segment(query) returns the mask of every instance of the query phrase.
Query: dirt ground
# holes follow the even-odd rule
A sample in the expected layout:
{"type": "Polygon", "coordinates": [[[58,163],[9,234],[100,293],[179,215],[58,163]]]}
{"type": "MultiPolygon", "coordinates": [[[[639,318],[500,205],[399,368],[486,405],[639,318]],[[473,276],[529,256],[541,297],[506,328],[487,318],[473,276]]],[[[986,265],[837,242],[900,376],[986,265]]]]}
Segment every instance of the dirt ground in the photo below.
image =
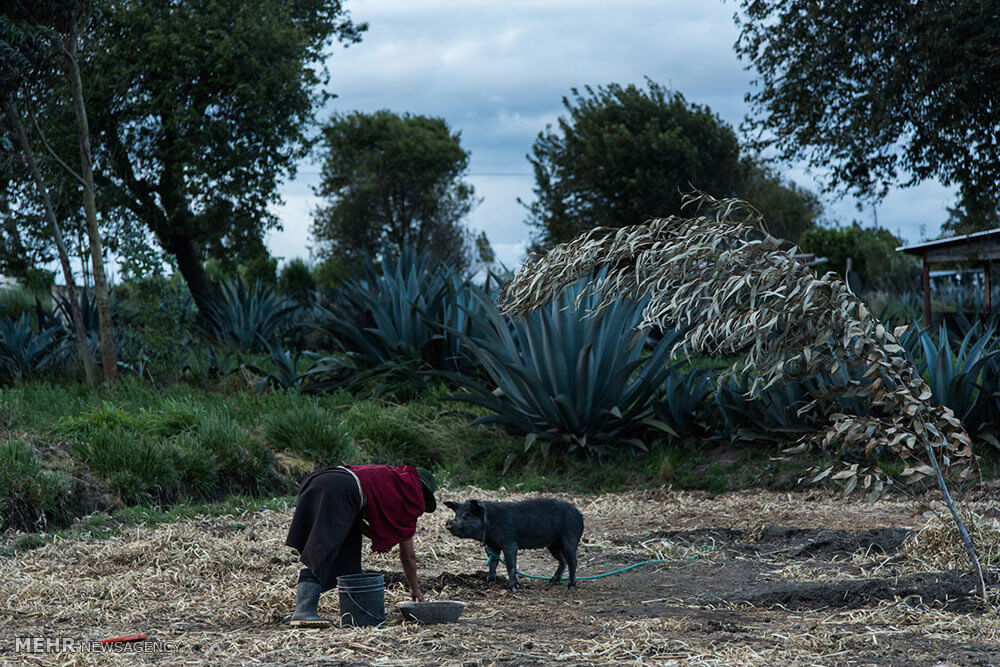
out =
{"type": "MultiPolygon", "coordinates": [[[[442,529],[451,512],[444,507],[421,523],[416,541],[426,597],[466,601],[466,612],[457,624],[424,626],[403,622],[394,606],[407,598],[396,557],[365,553],[365,568],[387,573],[389,622],[378,629],[292,630],[282,622],[291,607],[298,564],[292,551],[282,546],[291,511],[266,511],[131,529],[110,539],[68,538],[0,560],[0,661],[12,664],[86,664],[122,661],[122,656],[66,651],[57,655],[16,652],[15,637],[71,638],[77,642],[140,632],[167,644],[168,651],[127,655],[129,663],[184,664],[489,664],[606,663],[761,664],[996,665],[1000,659],[1000,612],[975,601],[961,552],[951,547],[947,526],[927,514],[928,505],[909,499],[887,500],[871,505],[818,491],[786,494],[756,491],[719,495],[655,490],[614,495],[566,496],[585,513],[586,531],[580,553],[580,576],[602,573],[647,559],[665,559],[624,574],[581,582],[576,591],[526,579],[519,594],[509,594],[500,582],[486,583],[484,555],[477,543],[455,539],[442,529]]],[[[976,513],[983,557],[994,573],[1000,564],[1000,529],[996,502],[987,495],[963,506],[976,513]]],[[[520,554],[519,569],[548,578],[555,565],[545,550],[520,554]]],[[[460,488],[441,494],[447,499],[519,497],[460,488]]],[[[321,603],[321,612],[337,617],[336,595],[330,592],[321,603]]],[[[996,576],[990,574],[991,591],[997,595],[996,576]]]]}

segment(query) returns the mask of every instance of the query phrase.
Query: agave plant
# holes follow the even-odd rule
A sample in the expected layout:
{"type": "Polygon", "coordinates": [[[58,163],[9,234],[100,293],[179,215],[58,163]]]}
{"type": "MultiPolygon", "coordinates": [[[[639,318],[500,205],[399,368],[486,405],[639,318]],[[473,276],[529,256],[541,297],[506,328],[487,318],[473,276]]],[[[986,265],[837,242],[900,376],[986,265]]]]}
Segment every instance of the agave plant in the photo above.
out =
{"type": "Polygon", "coordinates": [[[970,430],[1000,427],[1000,413],[996,412],[999,385],[997,357],[1000,353],[1000,341],[979,323],[971,324],[964,317],[957,323],[965,332],[960,340],[954,340],[945,323],[940,325],[936,339],[927,331],[913,327],[901,338],[901,342],[919,373],[925,377],[931,390],[933,403],[951,408],[970,430]]]}
{"type": "Polygon", "coordinates": [[[592,297],[585,297],[575,304],[576,295],[571,293],[515,322],[506,318],[486,295],[478,294],[480,309],[468,313],[482,335],[458,334],[488,376],[488,382],[453,373],[449,376],[469,391],[452,398],[481,406],[491,413],[472,423],[500,423],[508,432],[526,436],[526,451],[536,442],[544,456],[555,446],[560,453],[581,450],[587,455],[602,456],[620,448],[647,449],[642,437],[656,423],[655,406],[660,398],[660,389],[675,370],[666,361],[678,334],[671,332],[654,344],[652,354],[645,353],[647,336],[636,336],[633,329],[641,318],[642,304],[630,301],[617,303],[594,317],[587,316],[592,297]]]}
{"type": "Polygon", "coordinates": [[[660,387],[659,399],[654,405],[654,411],[662,429],[672,434],[679,434],[690,429],[695,424],[703,409],[712,389],[711,374],[713,369],[708,368],[692,369],[687,371],[681,370],[681,364],[675,364],[660,387]]]}
{"type": "Polygon", "coordinates": [[[240,279],[221,284],[221,301],[207,309],[205,326],[210,336],[223,345],[231,345],[244,352],[265,352],[269,345],[278,341],[284,330],[291,324],[293,315],[298,308],[298,304],[276,293],[274,289],[261,283],[246,284],[240,279]]]}
{"type": "Polygon", "coordinates": [[[714,406],[718,417],[717,422],[721,427],[719,435],[724,434],[733,439],[753,441],[768,440],[778,442],[799,437],[819,429],[832,413],[846,413],[867,416],[871,414],[870,405],[852,393],[849,388],[865,383],[864,376],[841,359],[838,368],[834,373],[822,373],[812,377],[791,377],[776,385],[760,390],[755,394],[750,390],[751,384],[747,376],[720,378],[714,389],[714,406]]]}
{"type": "Polygon", "coordinates": [[[31,319],[28,313],[24,313],[16,320],[0,316],[0,380],[5,376],[19,382],[23,377],[41,372],[50,365],[60,349],[59,328],[54,326],[43,328],[36,333],[31,324],[31,319]]]}
{"type": "Polygon", "coordinates": [[[478,301],[471,296],[481,290],[470,283],[467,278],[445,264],[433,261],[428,253],[420,255],[411,250],[405,250],[398,258],[386,257],[378,264],[370,260],[362,262],[360,274],[348,279],[337,291],[327,294],[326,303],[319,307],[319,324],[362,373],[355,380],[370,384],[371,379],[387,390],[419,386],[429,381],[435,371],[474,372],[473,363],[454,332],[472,333],[475,320],[470,316],[478,307],[478,301]]]}
{"type": "Polygon", "coordinates": [[[752,441],[766,440],[781,441],[800,436],[816,430],[819,421],[813,412],[798,412],[812,399],[803,381],[791,381],[776,385],[753,395],[749,392],[749,384],[746,379],[727,378],[721,385],[716,385],[714,392],[714,404],[719,416],[720,433],[736,439],[752,441]]]}
{"type": "Polygon", "coordinates": [[[344,385],[351,375],[350,370],[343,361],[331,356],[324,356],[311,352],[290,352],[277,343],[270,345],[268,351],[271,362],[271,369],[266,369],[256,366],[247,367],[262,378],[255,384],[259,394],[269,387],[273,387],[310,393],[320,393],[338,388],[344,385]]]}

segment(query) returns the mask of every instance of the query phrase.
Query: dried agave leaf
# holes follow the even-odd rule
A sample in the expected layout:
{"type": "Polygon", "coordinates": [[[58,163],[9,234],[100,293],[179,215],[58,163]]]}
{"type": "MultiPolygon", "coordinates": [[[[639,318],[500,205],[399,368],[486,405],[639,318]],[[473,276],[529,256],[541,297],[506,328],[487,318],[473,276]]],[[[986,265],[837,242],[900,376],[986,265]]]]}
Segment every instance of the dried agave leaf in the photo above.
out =
{"type": "MultiPolygon", "coordinates": [[[[686,200],[702,214],[688,218],[673,216],[619,229],[597,228],[528,261],[505,287],[500,300],[507,313],[518,317],[546,303],[570,285],[603,269],[587,288],[599,297],[597,310],[606,308],[624,295],[648,297],[640,328],[690,326],[673,355],[721,354],[740,357],[740,361],[718,379],[753,372],[752,393],[785,380],[793,363],[808,377],[816,376],[823,365],[810,360],[846,361],[864,370],[870,382],[852,387],[852,394],[867,398],[883,417],[832,415],[830,428],[807,438],[824,448],[869,455],[881,445],[906,460],[925,455],[925,447],[932,448],[948,471],[962,478],[971,474],[975,462],[971,442],[962,425],[949,408],[929,404],[930,389],[908,361],[897,339],[906,329],[888,330],[832,271],[821,276],[795,258],[797,248],[781,249],[782,242],[769,234],[758,211],[739,199],[715,199],[703,193],[692,193],[686,200]]],[[[930,465],[911,466],[911,478],[929,474],[930,465]]],[[[853,474],[866,474],[878,481],[883,473],[875,466],[853,474]]],[[[816,481],[831,476],[831,468],[814,476],[816,481]]]]}

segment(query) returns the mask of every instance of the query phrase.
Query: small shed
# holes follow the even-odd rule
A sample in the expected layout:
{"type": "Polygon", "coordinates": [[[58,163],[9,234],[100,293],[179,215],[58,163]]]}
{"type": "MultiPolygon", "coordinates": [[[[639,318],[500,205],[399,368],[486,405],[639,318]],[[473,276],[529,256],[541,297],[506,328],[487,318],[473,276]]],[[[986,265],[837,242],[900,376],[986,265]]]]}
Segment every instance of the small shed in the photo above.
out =
{"type": "Polygon", "coordinates": [[[985,295],[984,305],[987,316],[991,310],[991,286],[990,273],[993,260],[1000,260],[1000,227],[991,230],[900,247],[897,251],[921,257],[922,264],[922,279],[924,310],[924,325],[929,326],[931,322],[930,269],[931,263],[964,262],[979,266],[983,270],[985,295]]]}

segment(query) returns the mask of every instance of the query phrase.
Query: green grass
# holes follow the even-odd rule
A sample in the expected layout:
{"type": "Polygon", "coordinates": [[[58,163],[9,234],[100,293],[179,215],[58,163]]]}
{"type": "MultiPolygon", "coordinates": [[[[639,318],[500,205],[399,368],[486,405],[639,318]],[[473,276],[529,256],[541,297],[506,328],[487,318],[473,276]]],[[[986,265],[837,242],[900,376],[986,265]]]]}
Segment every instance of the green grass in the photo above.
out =
{"type": "Polygon", "coordinates": [[[271,412],[263,418],[263,431],[265,441],[275,449],[292,451],[298,455],[323,465],[331,465],[359,462],[360,453],[338,417],[314,402],[294,405],[284,410],[271,412]]]}
{"type": "Polygon", "coordinates": [[[155,505],[133,505],[93,513],[69,527],[45,532],[16,536],[5,544],[0,540],[0,557],[14,555],[18,552],[43,546],[53,540],[84,536],[96,539],[107,539],[137,526],[157,526],[195,518],[234,517],[232,527],[237,530],[242,525],[238,520],[241,515],[262,510],[283,511],[294,506],[296,499],[293,495],[263,497],[236,493],[218,501],[185,501],[167,506],[155,505]]]}
{"type": "Polygon", "coordinates": [[[66,520],[66,506],[71,490],[70,480],[63,472],[44,470],[33,446],[22,439],[0,440],[0,530],[9,529],[32,530],[43,528],[49,523],[60,523],[66,520]]]}
{"type": "MultiPolygon", "coordinates": [[[[183,383],[157,389],[133,378],[114,386],[92,390],[81,384],[30,383],[0,390],[0,503],[16,503],[18,518],[7,522],[31,530],[56,527],[87,511],[89,529],[99,533],[132,522],[177,520],[192,513],[255,505],[259,498],[294,492],[297,481],[312,468],[346,462],[404,463],[429,467],[447,484],[526,492],[611,492],[660,486],[718,492],[754,487],[792,489],[813,460],[774,461],[774,446],[723,445],[693,440],[654,444],[651,454],[602,461],[544,458],[537,452],[524,454],[524,441],[492,426],[468,426],[483,413],[466,404],[447,401],[448,388],[438,384],[423,391],[419,400],[399,403],[376,400],[358,400],[343,392],[317,397],[282,391],[222,393],[183,383]],[[501,473],[510,456],[514,459],[505,475],[501,473]]],[[[1000,455],[983,459],[983,478],[1000,478],[1000,455]]],[[[899,463],[881,462],[887,473],[899,473],[899,463]]],[[[5,508],[2,517],[15,516],[5,508]]]]}
{"type": "Polygon", "coordinates": [[[0,389],[0,430],[12,430],[16,428],[23,418],[21,412],[20,404],[18,396],[11,394],[0,389]]]}

